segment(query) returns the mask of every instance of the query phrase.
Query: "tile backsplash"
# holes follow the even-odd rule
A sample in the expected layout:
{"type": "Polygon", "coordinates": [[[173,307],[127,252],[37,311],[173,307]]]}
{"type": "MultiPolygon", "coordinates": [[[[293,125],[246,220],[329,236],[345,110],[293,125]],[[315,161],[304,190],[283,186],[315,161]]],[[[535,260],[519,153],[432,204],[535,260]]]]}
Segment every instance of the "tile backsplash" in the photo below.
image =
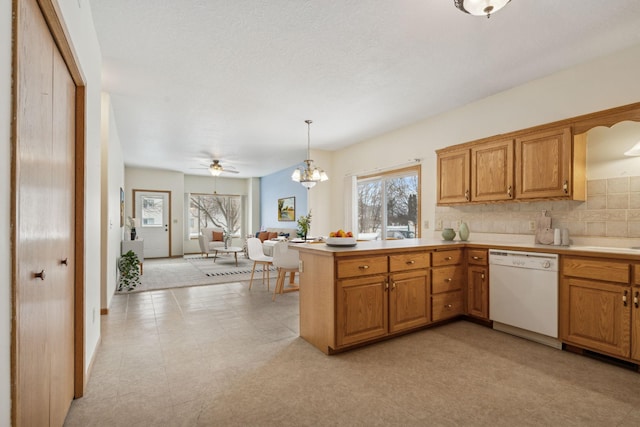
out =
{"type": "Polygon", "coordinates": [[[591,180],[587,181],[587,200],[583,202],[579,201],[557,201],[515,202],[446,207],[436,207],[435,218],[438,225],[442,222],[442,227],[451,227],[457,230],[460,221],[466,222],[472,232],[511,234],[527,234],[534,235],[535,231],[530,230],[530,222],[535,221],[545,209],[552,220],[552,228],[567,228],[571,236],[593,237],[640,238],[640,176],[591,180]]]}

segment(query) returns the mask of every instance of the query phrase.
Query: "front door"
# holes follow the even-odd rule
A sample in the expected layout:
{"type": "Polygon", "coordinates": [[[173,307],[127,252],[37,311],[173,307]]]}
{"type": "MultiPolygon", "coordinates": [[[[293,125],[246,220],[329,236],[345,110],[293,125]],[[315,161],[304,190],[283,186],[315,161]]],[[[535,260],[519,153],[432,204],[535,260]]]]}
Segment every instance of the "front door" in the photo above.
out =
{"type": "Polygon", "coordinates": [[[144,258],[153,258],[170,257],[170,191],[152,191],[134,190],[135,208],[136,230],[138,238],[144,239],[144,258]]]}

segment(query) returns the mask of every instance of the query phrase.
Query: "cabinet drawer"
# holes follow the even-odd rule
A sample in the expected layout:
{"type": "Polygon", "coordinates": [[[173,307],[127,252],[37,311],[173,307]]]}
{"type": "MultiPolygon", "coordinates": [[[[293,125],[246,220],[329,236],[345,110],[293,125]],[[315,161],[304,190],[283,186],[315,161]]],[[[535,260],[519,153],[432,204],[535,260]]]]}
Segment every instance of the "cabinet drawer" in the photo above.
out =
{"type": "Polygon", "coordinates": [[[426,268],[430,265],[428,252],[416,252],[414,253],[391,255],[389,258],[389,268],[391,272],[395,272],[416,269],[426,268]]]}
{"type": "Polygon", "coordinates": [[[610,282],[625,283],[629,283],[630,277],[630,264],[623,262],[619,262],[612,260],[596,260],[592,259],[567,257],[562,260],[562,275],[610,282]]]}
{"type": "Polygon", "coordinates": [[[434,294],[462,289],[464,278],[464,273],[461,266],[452,266],[450,267],[441,267],[432,269],[432,294],[434,294]]]}
{"type": "Polygon", "coordinates": [[[634,264],[634,279],[633,283],[639,285],[640,285],[640,264],[636,264],[635,266],[634,264]]]}
{"type": "Polygon", "coordinates": [[[467,258],[468,264],[473,265],[487,265],[487,250],[481,249],[468,249],[467,258]]]}
{"type": "Polygon", "coordinates": [[[387,273],[387,256],[372,256],[370,257],[362,257],[344,260],[339,260],[337,263],[337,278],[357,277],[360,276],[387,273]]]}
{"type": "Polygon", "coordinates": [[[463,313],[463,296],[462,289],[458,291],[445,293],[432,296],[432,321],[437,321],[460,315],[463,313]]]}
{"type": "Polygon", "coordinates": [[[455,250],[449,250],[433,252],[432,255],[432,264],[434,267],[439,266],[454,265],[460,263],[462,260],[462,250],[457,249],[455,250]]]}

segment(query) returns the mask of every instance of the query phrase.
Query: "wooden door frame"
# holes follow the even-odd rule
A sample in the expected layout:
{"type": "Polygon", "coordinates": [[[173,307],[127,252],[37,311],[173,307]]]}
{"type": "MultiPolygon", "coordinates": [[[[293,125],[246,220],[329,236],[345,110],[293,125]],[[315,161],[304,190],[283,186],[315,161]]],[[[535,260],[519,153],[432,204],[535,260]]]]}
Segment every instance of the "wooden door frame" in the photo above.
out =
{"type": "Polygon", "coordinates": [[[162,190],[140,189],[132,189],[132,217],[135,218],[136,214],[136,193],[152,192],[159,193],[166,193],[168,198],[168,219],[167,223],[168,233],[168,257],[171,258],[172,256],[172,230],[171,226],[172,220],[172,192],[169,190],[162,190]]]}
{"type": "MultiPolygon", "coordinates": [[[[57,47],[60,52],[76,87],[75,104],[75,161],[74,194],[75,198],[74,283],[74,398],[83,397],[85,386],[84,318],[85,304],[84,278],[85,272],[85,182],[86,170],[85,166],[86,130],[85,124],[86,104],[86,81],[79,66],[79,62],[58,4],[55,0],[36,0],[57,47]]],[[[18,301],[17,288],[17,275],[19,262],[17,255],[18,232],[17,234],[18,212],[17,208],[19,198],[17,153],[18,147],[17,123],[18,99],[17,83],[19,79],[18,68],[18,41],[21,36],[18,32],[19,0],[12,0],[12,78],[11,101],[12,116],[11,121],[11,206],[10,211],[11,231],[11,300],[12,304],[11,337],[11,393],[12,405],[11,414],[12,424],[16,424],[17,372],[17,336],[16,309],[18,301]]]]}

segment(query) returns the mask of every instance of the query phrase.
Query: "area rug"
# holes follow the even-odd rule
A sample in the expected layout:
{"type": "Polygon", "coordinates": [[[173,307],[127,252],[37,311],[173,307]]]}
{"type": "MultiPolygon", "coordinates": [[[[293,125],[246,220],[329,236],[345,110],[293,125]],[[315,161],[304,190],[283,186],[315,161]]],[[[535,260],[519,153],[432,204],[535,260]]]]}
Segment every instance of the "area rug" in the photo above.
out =
{"type": "MultiPolygon", "coordinates": [[[[216,259],[215,264],[212,257],[190,256],[182,258],[160,259],[147,259],[144,263],[144,273],[141,277],[141,284],[131,291],[124,290],[118,293],[142,292],[183,287],[230,283],[235,282],[246,282],[250,280],[253,262],[242,255],[238,256],[238,267],[235,266],[235,260],[232,254],[224,254],[216,259]]],[[[261,266],[257,266],[254,278],[254,284],[262,284],[262,273],[261,266]]],[[[275,285],[276,269],[272,267],[269,272],[271,285],[275,285]]]]}

